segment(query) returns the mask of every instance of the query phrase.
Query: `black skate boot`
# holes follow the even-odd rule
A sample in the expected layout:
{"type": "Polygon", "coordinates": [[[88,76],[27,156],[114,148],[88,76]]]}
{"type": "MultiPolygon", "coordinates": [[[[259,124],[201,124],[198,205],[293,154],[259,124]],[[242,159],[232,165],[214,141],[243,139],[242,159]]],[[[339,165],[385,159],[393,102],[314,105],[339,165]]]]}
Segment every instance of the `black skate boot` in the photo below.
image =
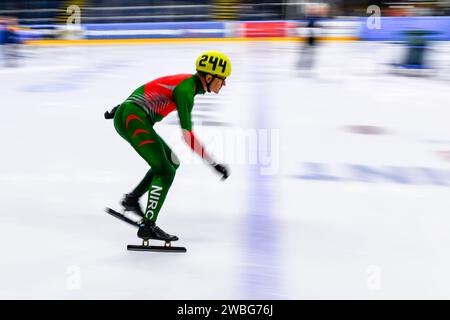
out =
{"type": "Polygon", "coordinates": [[[147,241],[150,239],[160,240],[168,242],[173,241],[177,241],[179,237],[172,235],[171,235],[165,232],[154,223],[156,222],[150,221],[143,221],[139,226],[138,233],[137,231],[137,236],[145,241],[147,241]]]}
{"type": "Polygon", "coordinates": [[[144,218],[145,215],[140,206],[139,201],[139,197],[138,197],[132,193],[126,194],[121,203],[125,210],[133,212],[143,218],[144,218]]]}

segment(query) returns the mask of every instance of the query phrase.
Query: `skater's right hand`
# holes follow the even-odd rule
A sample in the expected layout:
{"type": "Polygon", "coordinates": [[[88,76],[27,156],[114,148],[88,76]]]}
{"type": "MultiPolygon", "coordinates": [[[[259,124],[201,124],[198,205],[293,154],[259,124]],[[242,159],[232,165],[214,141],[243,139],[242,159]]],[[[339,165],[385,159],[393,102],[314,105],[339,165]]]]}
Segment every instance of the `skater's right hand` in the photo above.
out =
{"type": "Polygon", "coordinates": [[[230,173],[228,167],[224,165],[220,164],[213,164],[214,169],[219,173],[223,176],[222,177],[221,179],[223,180],[227,179],[230,173]]]}

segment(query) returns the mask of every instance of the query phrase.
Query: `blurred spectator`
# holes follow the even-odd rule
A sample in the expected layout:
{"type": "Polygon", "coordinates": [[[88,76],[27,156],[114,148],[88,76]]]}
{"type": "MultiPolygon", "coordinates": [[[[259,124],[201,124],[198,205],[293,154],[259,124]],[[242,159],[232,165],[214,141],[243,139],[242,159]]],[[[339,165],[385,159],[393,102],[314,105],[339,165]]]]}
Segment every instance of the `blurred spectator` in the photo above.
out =
{"type": "Polygon", "coordinates": [[[320,19],[325,18],[328,14],[329,10],[329,6],[326,4],[309,4],[304,7],[305,17],[305,22],[300,24],[299,35],[306,39],[302,45],[300,51],[300,57],[298,65],[299,69],[304,70],[309,70],[313,68],[315,60],[317,41],[321,34],[321,28],[320,19]]]}
{"type": "Polygon", "coordinates": [[[0,43],[2,46],[2,50],[1,48],[4,64],[5,66],[12,67],[17,65],[18,51],[19,39],[17,31],[17,19],[8,17],[0,18],[0,43]]]}

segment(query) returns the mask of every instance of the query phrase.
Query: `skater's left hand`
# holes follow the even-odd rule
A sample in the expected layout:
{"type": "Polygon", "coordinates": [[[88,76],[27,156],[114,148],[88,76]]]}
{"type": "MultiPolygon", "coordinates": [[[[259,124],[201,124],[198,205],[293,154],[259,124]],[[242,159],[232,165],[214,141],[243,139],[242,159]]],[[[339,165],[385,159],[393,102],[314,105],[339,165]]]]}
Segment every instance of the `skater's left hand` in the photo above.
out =
{"type": "Polygon", "coordinates": [[[222,178],[221,179],[223,180],[227,179],[230,173],[230,171],[228,167],[224,165],[220,164],[213,164],[214,169],[221,174],[222,174],[222,178]]]}

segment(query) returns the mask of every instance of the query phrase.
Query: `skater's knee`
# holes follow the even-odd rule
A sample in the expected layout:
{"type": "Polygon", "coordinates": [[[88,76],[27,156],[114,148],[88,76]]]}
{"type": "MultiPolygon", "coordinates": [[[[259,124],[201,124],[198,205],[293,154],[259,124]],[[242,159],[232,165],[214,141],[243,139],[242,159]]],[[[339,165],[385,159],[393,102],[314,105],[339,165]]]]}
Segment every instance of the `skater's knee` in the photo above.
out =
{"type": "Polygon", "coordinates": [[[171,152],[170,155],[170,161],[175,170],[177,170],[180,165],[180,161],[178,157],[177,157],[175,153],[171,152]]]}

